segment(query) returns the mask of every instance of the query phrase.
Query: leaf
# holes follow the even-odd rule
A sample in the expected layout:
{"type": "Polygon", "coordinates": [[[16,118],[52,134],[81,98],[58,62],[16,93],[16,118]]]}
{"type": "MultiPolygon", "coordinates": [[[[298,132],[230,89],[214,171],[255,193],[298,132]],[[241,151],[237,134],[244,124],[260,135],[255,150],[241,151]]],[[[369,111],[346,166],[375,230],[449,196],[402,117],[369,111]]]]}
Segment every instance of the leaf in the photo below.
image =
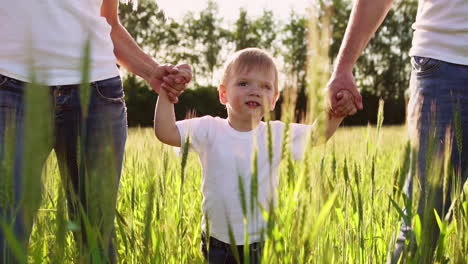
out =
{"type": "Polygon", "coordinates": [[[414,223],[414,232],[416,241],[419,246],[421,245],[422,229],[421,222],[420,218],[418,214],[416,214],[413,219],[414,223]]]}

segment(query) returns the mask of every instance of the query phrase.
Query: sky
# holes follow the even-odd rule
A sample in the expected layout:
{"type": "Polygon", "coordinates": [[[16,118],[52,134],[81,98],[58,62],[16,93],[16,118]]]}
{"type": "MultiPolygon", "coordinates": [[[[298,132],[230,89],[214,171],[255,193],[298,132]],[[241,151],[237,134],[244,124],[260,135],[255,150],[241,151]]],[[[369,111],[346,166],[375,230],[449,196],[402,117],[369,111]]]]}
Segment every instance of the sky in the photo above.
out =
{"type": "MultiPolygon", "coordinates": [[[[281,20],[286,20],[292,9],[293,9],[299,13],[304,13],[306,8],[309,6],[312,1],[308,0],[215,0],[219,8],[219,15],[224,18],[225,21],[235,21],[239,13],[239,9],[242,7],[246,9],[249,16],[257,16],[262,14],[263,9],[272,10],[275,16],[276,16],[281,20]]],[[[159,7],[163,9],[167,16],[178,20],[183,17],[183,15],[189,11],[197,13],[207,6],[207,0],[156,0],[159,7]]]]}

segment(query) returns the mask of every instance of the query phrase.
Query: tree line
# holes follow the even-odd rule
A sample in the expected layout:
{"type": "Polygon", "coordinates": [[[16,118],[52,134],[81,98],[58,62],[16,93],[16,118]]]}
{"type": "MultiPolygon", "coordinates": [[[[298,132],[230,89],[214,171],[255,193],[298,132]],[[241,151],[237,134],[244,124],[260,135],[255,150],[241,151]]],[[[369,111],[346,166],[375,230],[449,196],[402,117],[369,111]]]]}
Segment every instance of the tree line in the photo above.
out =
{"type": "MultiPolygon", "coordinates": [[[[154,0],[139,1],[135,9],[133,5],[122,5],[120,9],[120,17],[129,32],[142,47],[159,61],[171,63],[187,62],[193,66],[193,80],[189,87],[181,96],[176,108],[176,119],[184,119],[188,114],[201,116],[205,114],[226,116],[224,108],[218,101],[216,86],[216,74],[229,54],[240,49],[250,47],[258,47],[269,51],[279,63],[285,89],[293,89],[297,92],[296,111],[298,117],[307,110],[307,85],[306,74],[307,62],[308,28],[310,16],[323,16],[324,7],[331,9],[330,24],[332,35],[330,40],[329,57],[331,62],[336,56],[345,31],[352,5],[352,0],[317,0],[311,1],[318,13],[292,11],[286,21],[276,19],[271,10],[264,10],[260,16],[251,16],[246,9],[240,9],[237,18],[232,22],[226,21],[221,17],[216,1],[208,0],[204,9],[199,12],[189,12],[179,21],[167,17],[154,0]]],[[[378,103],[380,98],[385,100],[384,120],[386,124],[402,124],[405,119],[405,92],[408,86],[410,71],[408,52],[411,46],[412,31],[411,26],[417,12],[417,0],[397,0],[394,6],[357,63],[355,74],[357,84],[361,89],[365,109],[354,116],[346,118],[345,124],[352,125],[364,124],[376,122],[378,103]]],[[[126,74],[124,78],[129,125],[152,126],[154,106],[157,96],[142,80],[130,74],[126,74]]],[[[278,117],[282,114],[279,109],[276,113],[278,117]]]]}

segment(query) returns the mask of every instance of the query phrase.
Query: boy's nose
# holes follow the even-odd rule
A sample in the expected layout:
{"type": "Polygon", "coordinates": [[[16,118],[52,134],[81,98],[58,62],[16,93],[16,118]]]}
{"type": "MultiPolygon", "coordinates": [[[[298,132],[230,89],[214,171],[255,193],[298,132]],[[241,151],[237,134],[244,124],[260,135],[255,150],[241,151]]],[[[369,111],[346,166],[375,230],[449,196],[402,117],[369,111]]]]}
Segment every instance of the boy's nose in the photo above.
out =
{"type": "Polygon", "coordinates": [[[260,91],[257,89],[253,89],[249,92],[249,96],[260,97],[261,95],[260,91]]]}
{"type": "Polygon", "coordinates": [[[260,97],[261,93],[261,90],[259,86],[257,85],[252,85],[250,91],[249,90],[249,95],[254,96],[260,97]]]}

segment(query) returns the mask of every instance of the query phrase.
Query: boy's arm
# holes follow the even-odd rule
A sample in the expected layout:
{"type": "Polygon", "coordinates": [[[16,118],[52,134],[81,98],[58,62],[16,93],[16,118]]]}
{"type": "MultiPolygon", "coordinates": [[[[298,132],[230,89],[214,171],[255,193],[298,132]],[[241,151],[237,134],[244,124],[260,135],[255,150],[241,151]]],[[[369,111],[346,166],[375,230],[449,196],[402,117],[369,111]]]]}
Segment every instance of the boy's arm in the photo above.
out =
{"type": "Polygon", "coordinates": [[[329,138],[331,138],[338,128],[342,121],[343,121],[344,117],[336,117],[330,114],[329,113],[329,118],[328,118],[326,127],[325,136],[326,137],[325,139],[327,142],[329,138]]]}
{"type": "Polygon", "coordinates": [[[176,124],[174,109],[174,105],[169,99],[165,90],[161,88],[156,105],[155,111],[154,122],[154,129],[156,137],[162,142],[169,145],[180,147],[181,143],[180,134],[176,124]]]}
{"type": "MultiPolygon", "coordinates": [[[[342,90],[337,93],[336,98],[338,101],[338,110],[346,114],[352,113],[356,113],[356,107],[354,103],[354,99],[352,94],[347,90],[342,90]]],[[[328,116],[327,124],[325,134],[325,140],[328,140],[336,131],[343,120],[345,116],[341,116],[337,117],[330,112],[328,116]]]]}

